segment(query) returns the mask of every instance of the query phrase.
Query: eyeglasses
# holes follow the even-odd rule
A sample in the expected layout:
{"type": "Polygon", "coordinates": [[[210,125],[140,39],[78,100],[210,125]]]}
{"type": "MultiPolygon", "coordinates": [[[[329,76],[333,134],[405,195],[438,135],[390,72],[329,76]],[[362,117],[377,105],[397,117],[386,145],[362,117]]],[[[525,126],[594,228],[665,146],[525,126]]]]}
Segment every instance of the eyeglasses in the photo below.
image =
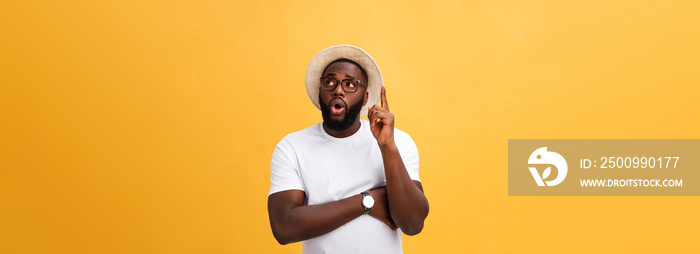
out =
{"type": "Polygon", "coordinates": [[[342,89],[346,92],[349,93],[353,93],[357,91],[357,89],[360,85],[364,86],[360,80],[354,79],[345,79],[341,81],[338,81],[337,79],[330,77],[322,77],[324,78],[320,78],[321,84],[321,88],[324,90],[329,91],[333,91],[339,83],[342,85],[342,89]]]}

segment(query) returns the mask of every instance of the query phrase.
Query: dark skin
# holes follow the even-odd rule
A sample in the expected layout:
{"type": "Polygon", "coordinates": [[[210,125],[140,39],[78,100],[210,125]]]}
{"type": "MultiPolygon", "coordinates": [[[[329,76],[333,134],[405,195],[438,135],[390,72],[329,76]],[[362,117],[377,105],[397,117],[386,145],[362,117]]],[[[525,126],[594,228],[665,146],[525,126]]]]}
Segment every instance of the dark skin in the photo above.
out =
{"type": "MultiPolygon", "coordinates": [[[[427,216],[429,207],[420,182],[411,180],[401,158],[394,140],[394,116],[389,112],[385,88],[382,87],[381,100],[382,106],[375,105],[369,109],[368,115],[372,132],[379,145],[383,158],[387,185],[369,191],[370,195],[375,199],[375,204],[369,215],[383,222],[394,231],[399,226],[406,235],[415,235],[422,231],[424,221],[427,216]]],[[[332,202],[314,205],[304,205],[306,197],[305,192],[298,190],[288,190],[272,194],[268,198],[268,211],[273,234],[280,244],[286,244],[306,240],[326,234],[364,214],[364,208],[361,204],[362,194],[332,202]]],[[[333,98],[340,98],[348,105],[353,105],[361,101],[365,106],[369,96],[365,86],[360,86],[355,93],[346,93],[339,84],[333,91],[320,90],[321,103],[328,104],[333,98]]],[[[353,78],[361,80],[363,84],[367,84],[367,79],[358,66],[348,62],[336,62],[328,66],[323,76],[332,76],[338,79],[353,78]]],[[[349,137],[360,129],[360,121],[359,116],[352,125],[346,131],[335,131],[323,128],[329,135],[340,138],[349,137]]],[[[341,119],[347,112],[347,108],[343,113],[332,118],[341,119]]]]}

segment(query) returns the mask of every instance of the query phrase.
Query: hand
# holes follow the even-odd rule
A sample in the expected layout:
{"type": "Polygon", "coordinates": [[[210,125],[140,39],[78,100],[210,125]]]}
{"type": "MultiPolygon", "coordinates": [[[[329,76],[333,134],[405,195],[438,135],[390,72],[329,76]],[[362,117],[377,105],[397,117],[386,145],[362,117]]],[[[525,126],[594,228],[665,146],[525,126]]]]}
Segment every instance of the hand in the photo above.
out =
{"type": "Polygon", "coordinates": [[[389,210],[387,194],[386,193],[386,187],[385,186],[370,190],[369,192],[375,201],[375,203],[372,209],[369,214],[373,217],[383,222],[393,230],[399,229],[397,225],[396,225],[391,217],[389,210]]]}
{"type": "Polygon", "coordinates": [[[375,105],[368,109],[368,116],[372,133],[375,138],[378,142],[380,146],[386,145],[393,144],[394,140],[394,116],[389,110],[388,103],[386,97],[386,90],[384,86],[382,86],[381,93],[381,106],[375,105]]]}

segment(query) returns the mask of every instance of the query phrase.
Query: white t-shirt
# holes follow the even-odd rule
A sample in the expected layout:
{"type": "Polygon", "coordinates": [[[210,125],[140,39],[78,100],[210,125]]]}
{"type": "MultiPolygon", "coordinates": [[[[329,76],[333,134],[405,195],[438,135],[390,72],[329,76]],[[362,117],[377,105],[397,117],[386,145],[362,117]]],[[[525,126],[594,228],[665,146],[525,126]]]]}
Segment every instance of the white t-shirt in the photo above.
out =
{"type": "MultiPolygon", "coordinates": [[[[308,205],[321,204],[339,200],[360,194],[361,192],[386,185],[382,156],[377,142],[371,133],[368,120],[361,120],[361,128],[354,134],[345,138],[336,138],[326,133],[323,129],[322,123],[288,135],[279,142],[274,151],[271,163],[271,183],[269,195],[277,192],[294,189],[304,191],[308,200],[308,205]]],[[[394,231],[381,221],[369,215],[363,215],[324,235],[303,242],[303,253],[402,253],[402,242],[400,230],[394,231]]],[[[419,181],[419,159],[416,145],[407,133],[394,129],[394,139],[407,171],[411,179],[419,181]]]]}

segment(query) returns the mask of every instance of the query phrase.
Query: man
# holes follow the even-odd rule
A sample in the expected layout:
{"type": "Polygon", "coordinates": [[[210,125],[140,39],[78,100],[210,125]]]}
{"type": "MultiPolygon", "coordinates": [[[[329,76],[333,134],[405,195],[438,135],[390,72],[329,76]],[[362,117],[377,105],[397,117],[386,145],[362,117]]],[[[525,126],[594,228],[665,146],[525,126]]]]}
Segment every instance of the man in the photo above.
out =
{"type": "Polygon", "coordinates": [[[348,45],[340,45],[324,49],[313,58],[307,69],[306,78],[307,92],[312,101],[322,111],[323,122],[287,136],[281,140],[274,151],[271,164],[271,184],[268,200],[268,211],[273,234],[280,244],[303,241],[303,253],[402,253],[401,234],[414,235],[421,231],[429,209],[418,174],[418,153],[414,142],[406,133],[394,128],[394,115],[390,112],[380,71],[375,61],[363,49],[348,45]],[[369,121],[359,119],[367,114],[369,121]],[[381,106],[376,105],[381,97],[381,106]]]}

